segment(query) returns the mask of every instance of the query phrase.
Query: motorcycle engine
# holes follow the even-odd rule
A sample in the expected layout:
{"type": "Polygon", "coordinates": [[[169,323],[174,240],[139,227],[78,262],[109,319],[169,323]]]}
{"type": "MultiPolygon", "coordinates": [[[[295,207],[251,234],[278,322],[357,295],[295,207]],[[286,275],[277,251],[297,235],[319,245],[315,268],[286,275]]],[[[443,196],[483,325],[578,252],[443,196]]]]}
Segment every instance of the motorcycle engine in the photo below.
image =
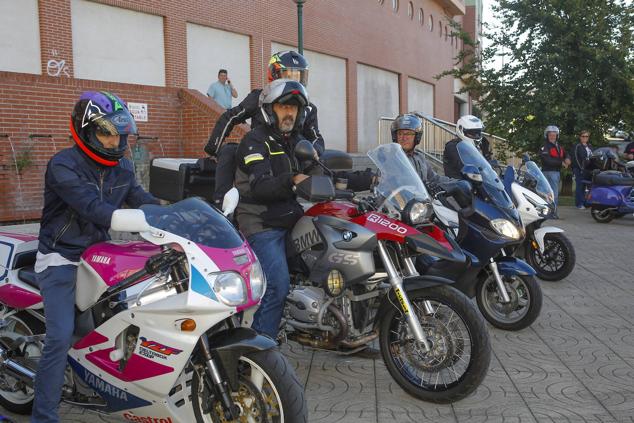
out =
{"type": "Polygon", "coordinates": [[[320,310],[328,298],[323,289],[315,287],[303,286],[299,286],[292,289],[286,300],[291,318],[304,323],[316,323],[320,310]]]}

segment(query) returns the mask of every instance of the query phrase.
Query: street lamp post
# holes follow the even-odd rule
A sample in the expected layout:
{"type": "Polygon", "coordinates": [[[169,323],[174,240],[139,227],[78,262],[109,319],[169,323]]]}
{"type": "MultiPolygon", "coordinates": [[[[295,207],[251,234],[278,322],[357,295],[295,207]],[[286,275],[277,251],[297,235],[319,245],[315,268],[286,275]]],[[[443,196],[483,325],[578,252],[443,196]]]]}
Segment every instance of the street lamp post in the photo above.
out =
{"type": "Polygon", "coordinates": [[[293,0],[297,6],[298,28],[298,52],[303,55],[303,5],[308,0],[293,0]]]}

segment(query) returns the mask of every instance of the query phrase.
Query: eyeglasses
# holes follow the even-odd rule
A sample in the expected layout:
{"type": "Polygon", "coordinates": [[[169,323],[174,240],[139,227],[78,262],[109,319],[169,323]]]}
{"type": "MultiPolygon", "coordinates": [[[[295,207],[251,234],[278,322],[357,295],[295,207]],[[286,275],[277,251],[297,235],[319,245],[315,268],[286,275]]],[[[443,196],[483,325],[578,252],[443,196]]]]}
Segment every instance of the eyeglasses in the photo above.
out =
{"type": "Polygon", "coordinates": [[[584,138],[589,138],[589,135],[582,135],[579,137],[584,138]]]}

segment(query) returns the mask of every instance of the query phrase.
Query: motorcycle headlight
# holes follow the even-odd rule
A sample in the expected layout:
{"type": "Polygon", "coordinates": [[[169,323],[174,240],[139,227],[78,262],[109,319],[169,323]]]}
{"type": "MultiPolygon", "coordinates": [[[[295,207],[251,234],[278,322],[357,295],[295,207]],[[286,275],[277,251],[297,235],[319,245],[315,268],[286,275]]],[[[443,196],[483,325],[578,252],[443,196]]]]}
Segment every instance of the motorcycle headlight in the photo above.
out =
{"type": "Polygon", "coordinates": [[[245,281],[237,272],[223,272],[216,275],[214,281],[213,279],[212,287],[219,300],[226,305],[231,306],[238,306],[247,302],[247,290],[245,281]]]}
{"type": "Polygon", "coordinates": [[[517,227],[508,220],[504,219],[495,219],[490,222],[493,229],[499,234],[511,239],[516,240],[520,239],[521,234],[517,227]]]}
{"type": "Polygon", "coordinates": [[[407,224],[411,225],[415,225],[423,223],[427,221],[431,215],[433,211],[431,205],[417,201],[413,201],[408,204],[403,213],[404,214],[403,219],[407,224]]]}
{"type": "Polygon", "coordinates": [[[251,265],[249,274],[252,296],[253,300],[259,300],[263,295],[265,291],[266,287],[266,279],[262,268],[258,260],[251,265]]]}

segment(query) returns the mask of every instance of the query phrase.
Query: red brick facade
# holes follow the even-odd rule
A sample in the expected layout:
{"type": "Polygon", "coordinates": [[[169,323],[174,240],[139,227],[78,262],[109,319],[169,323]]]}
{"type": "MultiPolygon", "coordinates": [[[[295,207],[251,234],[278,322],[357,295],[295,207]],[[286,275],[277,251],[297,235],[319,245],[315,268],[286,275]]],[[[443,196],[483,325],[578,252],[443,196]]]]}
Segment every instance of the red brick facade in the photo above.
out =
{"type": "MultiPolygon", "coordinates": [[[[221,109],[203,95],[187,89],[187,48],[186,23],[190,22],[250,36],[252,88],[260,87],[265,79],[265,70],[272,42],[295,45],[297,30],[296,6],[291,0],[236,0],[220,2],[149,0],[96,0],[100,3],[156,15],[163,17],[166,87],[159,87],[73,79],[71,0],[39,0],[39,11],[42,75],[0,72],[0,133],[10,137],[0,137],[0,221],[36,220],[41,214],[43,175],[47,161],[54,152],[70,145],[68,127],[69,115],[75,100],[83,90],[111,90],[127,101],[148,103],[149,123],[138,123],[142,135],[159,137],[162,148],[156,143],[147,144],[154,155],[181,156],[202,156],[202,148],[221,109]],[[52,57],[65,60],[69,77],[47,77],[47,63],[52,57]],[[12,144],[21,170],[18,178],[12,144]],[[49,135],[53,138],[30,138],[33,134],[49,135]]],[[[401,112],[407,107],[407,80],[409,76],[434,84],[434,109],[437,116],[446,120],[453,117],[453,81],[448,77],[437,82],[433,77],[451,66],[458,47],[444,35],[445,21],[442,1],[412,0],[414,19],[408,17],[408,1],[401,0],[398,12],[392,11],[392,1],[362,0],[309,0],[304,7],[304,48],[346,59],[348,149],[355,152],[357,141],[357,62],[399,73],[401,112]],[[420,7],[424,12],[423,26],[417,21],[420,7]],[[434,20],[433,32],[427,27],[430,14],[434,20]]]]}

